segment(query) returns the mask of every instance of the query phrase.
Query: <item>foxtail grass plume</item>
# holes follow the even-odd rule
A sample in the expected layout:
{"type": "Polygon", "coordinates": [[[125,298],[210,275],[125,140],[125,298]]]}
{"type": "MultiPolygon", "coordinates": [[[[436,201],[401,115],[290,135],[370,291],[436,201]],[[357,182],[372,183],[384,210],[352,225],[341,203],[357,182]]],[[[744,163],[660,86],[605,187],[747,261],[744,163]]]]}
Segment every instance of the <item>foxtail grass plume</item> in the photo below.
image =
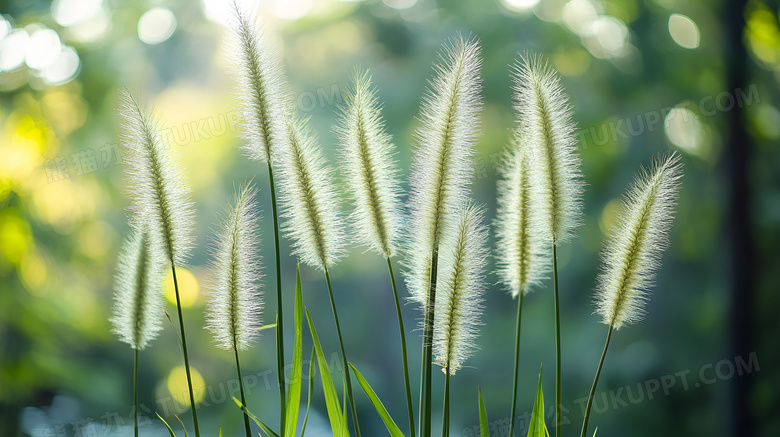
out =
{"type": "Polygon", "coordinates": [[[602,254],[603,267],[597,281],[596,296],[596,311],[602,318],[602,322],[616,328],[642,320],[644,313],[643,308],[649,297],[649,292],[654,284],[656,273],[660,266],[662,254],[669,244],[668,233],[672,224],[682,171],[679,155],[673,154],[657,161],[649,172],[642,169],[623,199],[623,210],[610,232],[602,254]]]}
{"type": "Polygon", "coordinates": [[[522,129],[517,129],[509,147],[505,151],[500,171],[502,177],[498,180],[497,215],[495,222],[496,236],[496,253],[497,274],[512,296],[516,297],[521,293],[526,294],[532,287],[540,284],[549,271],[549,258],[546,254],[547,247],[534,232],[531,221],[530,185],[531,173],[528,147],[523,138],[522,129]]]}
{"type": "Polygon", "coordinates": [[[479,132],[481,100],[481,64],[479,43],[475,40],[460,38],[445,46],[440,56],[440,63],[433,68],[436,73],[423,99],[419,118],[421,125],[415,133],[415,145],[410,181],[411,234],[408,239],[407,282],[413,300],[425,306],[428,301],[432,255],[441,242],[444,230],[455,222],[459,210],[467,198],[473,169],[473,149],[479,132]]]}
{"type": "Polygon", "coordinates": [[[190,191],[175,149],[158,134],[157,124],[152,114],[140,106],[130,93],[125,90],[120,94],[120,114],[123,128],[122,141],[129,166],[126,171],[128,196],[132,199],[130,208],[139,221],[147,226],[152,243],[162,248],[167,259],[174,264],[184,264],[193,245],[193,204],[190,199],[190,191]]]}
{"type": "Polygon", "coordinates": [[[138,225],[131,225],[131,234],[124,244],[118,257],[114,299],[114,307],[112,319],[113,331],[124,342],[128,343],[133,349],[142,350],[155,338],[163,326],[164,306],[164,298],[161,290],[163,285],[165,260],[158,247],[150,244],[149,235],[138,225]]]}
{"type": "Polygon", "coordinates": [[[260,294],[261,265],[260,248],[259,209],[255,200],[257,189],[250,183],[239,189],[233,206],[225,214],[216,234],[214,260],[211,265],[214,277],[213,281],[210,285],[211,291],[206,311],[207,327],[212,333],[218,347],[227,350],[246,350],[259,335],[260,318],[263,307],[260,294]]]}
{"type": "Polygon", "coordinates": [[[280,55],[264,29],[258,28],[252,23],[251,18],[234,3],[234,46],[229,50],[237,82],[237,92],[242,122],[242,136],[246,142],[242,148],[249,158],[261,162],[272,162],[287,142],[286,119],[290,106],[289,92],[280,55]]]}
{"type": "Polygon", "coordinates": [[[577,142],[571,108],[557,73],[539,56],[526,54],[514,66],[515,107],[520,118],[523,139],[531,150],[529,156],[531,197],[534,213],[535,232],[558,243],[570,239],[581,222],[584,185],[580,168],[581,161],[576,149],[577,142]]]}
{"type": "Polygon", "coordinates": [[[365,245],[389,258],[395,255],[397,240],[401,224],[398,172],[394,159],[395,149],[381,116],[381,108],[371,84],[371,79],[367,72],[355,71],[352,89],[348,90],[345,96],[345,105],[340,108],[340,119],[334,130],[341,147],[341,158],[345,164],[345,172],[344,177],[355,207],[351,216],[356,242],[365,245]]]}
{"type": "Polygon", "coordinates": [[[486,248],[487,230],[481,225],[485,210],[469,202],[461,211],[453,228],[444,239],[441,251],[442,263],[441,267],[442,281],[437,295],[434,322],[433,349],[435,362],[453,375],[476,348],[474,343],[482,310],[482,295],[485,288],[485,277],[484,273],[488,252],[486,248]]]}
{"type": "Polygon", "coordinates": [[[286,236],[292,240],[293,254],[306,264],[324,270],[335,263],[344,254],[346,240],[342,227],[339,209],[339,198],[333,182],[332,168],[328,167],[325,159],[308,124],[308,119],[295,116],[288,125],[288,149],[280,160],[280,200],[283,206],[283,216],[285,220],[283,230],[286,236]]]}

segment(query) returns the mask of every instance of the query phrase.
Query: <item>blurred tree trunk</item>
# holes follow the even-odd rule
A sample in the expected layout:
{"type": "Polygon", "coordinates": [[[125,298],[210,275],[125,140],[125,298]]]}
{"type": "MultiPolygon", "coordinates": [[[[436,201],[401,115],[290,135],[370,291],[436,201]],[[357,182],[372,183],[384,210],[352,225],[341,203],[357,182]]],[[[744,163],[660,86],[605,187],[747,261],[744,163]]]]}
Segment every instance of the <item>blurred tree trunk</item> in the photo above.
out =
{"type": "MultiPolygon", "coordinates": [[[[730,262],[732,271],[730,328],[732,357],[740,356],[746,358],[754,351],[753,310],[755,289],[754,276],[754,246],[751,234],[751,192],[749,183],[748,170],[753,146],[744,126],[746,118],[742,107],[727,113],[729,133],[726,143],[725,164],[729,175],[730,191],[727,223],[729,228],[730,262]]],[[[737,88],[746,89],[747,83],[749,59],[743,42],[744,16],[746,0],[727,0],[724,9],[724,22],[726,33],[726,73],[728,92],[735,92],[737,88]]],[[[756,435],[749,400],[752,378],[749,373],[732,379],[731,408],[731,435],[737,437],[751,437],[756,435]]]]}

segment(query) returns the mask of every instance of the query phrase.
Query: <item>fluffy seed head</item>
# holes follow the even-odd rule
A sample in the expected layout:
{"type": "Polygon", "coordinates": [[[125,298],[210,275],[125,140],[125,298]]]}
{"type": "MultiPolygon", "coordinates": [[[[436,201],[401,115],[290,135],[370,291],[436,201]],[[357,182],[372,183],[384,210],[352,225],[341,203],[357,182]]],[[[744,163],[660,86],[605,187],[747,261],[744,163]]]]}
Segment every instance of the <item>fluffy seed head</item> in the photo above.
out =
{"type": "Polygon", "coordinates": [[[509,148],[505,149],[501,170],[501,177],[498,182],[497,215],[495,222],[497,251],[496,255],[497,273],[503,284],[515,298],[520,293],[526,294],[532,287],[540,284],[549,270],[549,257],[546,250],[547,246],[534,231],[531,223],[530,188],[530,164],[528,147],[523,138],[521,129],[517,129],[509,148]]]}
{"type": "Polygon", "coordinates": [[[617,329],[626,324],[636,323],[644,317],[643,307],[649,298],[649,293],[654,284],[656,273],[660,267],[662,254],[669,244],[668,233],[671,227],[683,169],[676,153],[665,158],[658,160],[650,172],[642,169],[623,199],[622,211],[610,232],[601,256],[603,265],[597,281],[596,296],[596,311],[602,318],[603,322],[617,329]]]}
{"type": "Polygon", "coordinates": [[[162,328],[164,309],[164,299],[161,291],[165,270],[166,261],[163,254],[158,247],[151,244],[148,233],[137,225],[131,225],[131,234],[122,247],[118,258],[115,285],[113,315],[111,319],[113,326],[112,332],[118,335],[122,341],[128,343],[133,349],[142,350],[154,339],[162,328]]]}
{"type": "Polygon", "coordinates": [[[580,168],[581,161],[576,149],[577,142],[571,108],[557,73],[540,56],[524,55],[514,66],[513,78],[515,83],[515,106],[520,120],[524,138],[530,150],[530,191],[534,214],[534,222],[538,233],[556,242],[562,242],[570,239],[581,222],[584,185],[580,168]]]}
{"type": "Polygon", "coordinates": [[[259,210],[255,200],[258,191],[250,183],[239,190],[232,208],[228,209],[219,226],[214,243],[214,260],[211,266],[214,277],[210,287],[210,296],[206,310],[207,327],[212,333],[218,347],[227,350],[246,350],[259,335],[260,319],[263,306],[260,291],[261,267],[259,221],[259,210]]]}
{"type": "Polygon", "coordinates": [[[148,111],[141,107],[128,91],[124,90],[120,95],[120,105],[119,112],[122,119],[124,155],[129,163],[126,170],[128,195],[131,201],[130,209],[139,222],[147,226],[152,244],[161,247],[169,261],[176,264],[184,264],[193,245],[193,204],[190,199],[190,190],[178,159],[178,152],[160,135],[154,118],[148,111]]]}
{"type": "Polygon", "coordinates": [[[476,347],[474,341],[478,334],[479,319],[482,312],[482,297],[485,286],[484,271],[487,259],[487,231],[482,225],[484,210],[468,202],[460,213],[454,228],[450,230],[442,245],[442,262],[440,271],[443,275],[437,293],[434,319],[433,352],[436,363],[449,370],[450,374],[454,374],[471,355],[476,347]]]}
{"type": "Polygon", "coordinates": [[[380,105],[371,86],[371,79],[367,72],[355,72],[352,88],[345,93],[345,106],[340,107],[340,120],[334,130],[341,147],[341,157],[345,165],[345,173],[346,185],[354,203],[355,208],[351,216],[356,241],[388,257],[395,255],[401,219],[399,200],[399,192],[398,171],[393,157],[395,150],[390,135],[386,133],[380,105]]]}
{"type": "Polygon", "coordinates": [[[435,75],[423,99],[419,118],[420,124],[415,136],[415,145],[410,181],[411,234],[407,240],[409,257],[405,262],[407,269],[406,281],[414,300],[423,305],[427,305],[432,254],[441,242],[444,229],[455,222],[458,213],[469,193],[469,186],[473,170],[473,150],[479,130],[481,101],[480,50],[477,40],[459,38],[443,48],[439,64],[434,66],[435,75]]]}
{"type": "Polygon", "coordinates": [[[264,30],[256,27],[253,22],[252,17],[243,12],[234,3],[234,40],[230,55],[237,82],[236,93],[240,103],[239,107],[242,123],[242,136],[245,142],[242,148],[249,158],[261,162],[271,162],[279,152],[286,146],[287,138],[285,123],[290,104],[288,85],[285,79],[283,66],[278,51],[264,30]]]}
{"type": "Polygon", "coordinates": [[[280,160],[280,200],[285,221],[283,228],[285,235],[292,240],[293,254],[305,263],[323,270],[333,264],[343,255],[345,248],[345,240],[339,210],[339,199],[333,181],[332,169],[328,167],[306,118],[293,117],[288,126],[288,134],[289,146],[280,160]]]}

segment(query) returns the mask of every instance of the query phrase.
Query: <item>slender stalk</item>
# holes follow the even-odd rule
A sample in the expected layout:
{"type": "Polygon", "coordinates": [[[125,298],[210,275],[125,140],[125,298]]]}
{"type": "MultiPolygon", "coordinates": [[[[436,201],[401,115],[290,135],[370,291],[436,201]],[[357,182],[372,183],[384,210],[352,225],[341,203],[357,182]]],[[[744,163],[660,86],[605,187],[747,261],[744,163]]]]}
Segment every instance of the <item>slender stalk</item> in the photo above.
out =
{"type": "Polygon", "coordinates": [[[135,407],[134,422],[134,436],[138,437],[139,433],[138,428],[138,412],[139,414],[138,405],[139,405],[138,400],[138,350],[134,348],[134,403],[135,407]]]}
{"type": "Polygon", "coordinates": [[[284,435],[286,404],[286,383],[284,380],[284,366],[285,360],[284,356],[283,313],[283,304],[281,280],[280,246],[279,243],[279,230],[276,198],[273,169],[269,159],[268,166],[269,182],[272,206],[274,233],[274,239],[277,291],[277,324],[276,328],[277,358],[277,372],[279,385],[280,399],[280,423],[281,435],[284,435]]]}
{"type": "Polygon", "coordinates": [[[613,328],[610,324],[603,352],[601,356],[597,370],[589,396],[588,400],[581,433],[581,437],[585,437],[587,430],[588,423],[593,399],[595,394],[596,387],[599,379],[603,364],[607,351],[610,341],[613,328]]]}
{"type": "Polygon", "coordinates": [[[559,292],[557,266],[557,246],[555,240],[553,240],[553,249],[552,253],[553,261],[554,293],[555,326],[556,348],[556,393],[555,416],[555,436],[560,437],[559,427],[561,426],[561,359],[560,319],[559,302],[559,292]]]}
{"type": "Polygon", "coordinates": [[[401,310],[394,277],[392,262],[388,256],[387,261],[396,307],[400,333],[403,365],[405,385],[410,428],[411,437],[415,437],[415,431],[413,407],[410,384],[406,344],[405,331],[401,310]]]}
{"type": "Polygon", "coordinates": [[[521,327],[521,314],[523,294],[522,290],[518,295],[517,322],[516,331],[515,352],[514,363],[513,386],[509,434],[508,435],[509,437],[513,437],[514,424],[515,422],[517,393],[518,382],[519,360],[520,335],[521,327]]]}
{"type": "Polygon", "coordinates": [[[442,437],[449,437],[449,428],[450,416],[449,412],[450,384],[450,374],[449,367],[445,367],[445,384],[444,395],[443,418],[442,433],[442,437]]]}
{"type": "Polygon", "coordinates": [[[172,261],[171,265],[174,284],[178,315],[179,319],[183,352],[185,368],[188,384],[190,403],[195,431],[196,437],[200,437],[198,421],[195,402],[190,370],[185,331],[179,292],[176,274],[175,266],[172,261]]]}
{"type": "Polygon", "coordinates": [[[356,434],[358,437],[361,435],[358,422],[351,381],[350,373],[348,369],[348,362],[346,356],[338,317],[332,290],[328,269],[325,267],[325,275],[333,314],[339,340],[346,379],[347,391],[354,425],[356,434]]]}
{"type": "MultiPolygon", "coordinates": [[[[234,347],[235,358],[239,384],[240,390],[241,401],[244,406],[247,406],[243,385],[243,381],[239,362],[238,349],[234,347]]],[[[248,415],[245,413],[243,413],[246,433],[246,437],[251,437],[251,429],[248,415]]]]}
{"type": "Polygon", "coordinates": [[[422,359],[422,371],[419,414],[420,416],[420,428],[419,435],[422,437],[430,437],[431,433],[431,378],[432,356],[432,344],[434,320],[435,297],[438,267],[438,247],[436,247],[432,253],[432,257],[430,279],[430,287],[428,295],[428,301],[425,309],[423,330],[422,359]]]}

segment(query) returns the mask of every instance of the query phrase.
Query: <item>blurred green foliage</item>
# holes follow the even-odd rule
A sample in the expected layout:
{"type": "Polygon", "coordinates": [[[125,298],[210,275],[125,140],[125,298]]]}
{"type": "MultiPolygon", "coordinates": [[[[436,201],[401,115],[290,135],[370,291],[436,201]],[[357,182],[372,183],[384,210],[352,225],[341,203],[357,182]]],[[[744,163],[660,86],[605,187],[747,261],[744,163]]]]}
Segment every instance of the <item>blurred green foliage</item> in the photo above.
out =
{"type": "MultiPolygon", "coordinates": [[[[725,52],[728,41],[724,1],[664,0],[530,0],[474,1],[399,0],[344,2],[333,0],[281,0],[263,3],[259,15],[285,49],[285,60],[299,110],[309,114],[326,152],[333,158],[335,107],[356,65],[371,69],[403,169],[408,169],[416,112],[440,44],[460,33],[479,37],[484,55],[484,110],[473,196],[495,212],[496,162],[514,124],[509,63],[525,50],[541,52],[561,72],[581,134],[581,153],[587,186],[585,223],[576,240],[560,249],[564,396],[569,432],[580,428],[583,399],[587,394],[606,330],[592,314],[591,298],[601,242],[614,217],[617,201],[638,167],[668,148],[681,150],[685,166],[678,215],[646,321],[616,334],[603,373],[590,425],[602,436],[712,435],[723,435],[730,422],[732,377],[727,370],[740,361],[729,355],[731,286],[728,210],[730,188],[724,151],[730,147],[749,147],[750,233],[755,243],[754,372],[748,407],[761,435],[780,435],[780,353],[777,348],[780,272],[780,95],[780,31],[777,2],[749,1],[744,8],[743,42],[749,57],[739,66],[725,52]],[[751,144],[727,145],[730,111],[741,111],[751,144]],[[729,68],[742,70],[746,81],[740,90],[728,89],[729,68]],[[667,376],[665,387],[652,393],[653,382],[667,376]]],[[[29,34],[52,28],[61,40],[60,52],[76,50],[76,71],[70,56],[47,61],[59,67],[38,69],[32,43],[0,45],[0,435],[126,435],[131,425],[132,352],[109,332],[112,286],[117,249],[127,231],[122,162],[115,111],[117,88],[127,86],[156,108],[181,154],[195,194],[199,248],[191,262],[184,292],[193,300],[185,310],[192,364],[207,386],[201,408],[203,431],[242,432],[231,401],[232,355],[215,348],[201,326],[210,228],[235,186],[253,177],[259,183],[265,217],[269,217],[264,169],[237,152],[235,99],[226,56],[231,53],[227,29],[219,22],[221,2],[152,1],[175,16],[175,24],[159,14],[149,29],[138,24],[149,8],[147,2],[10,0],[1,3],[0,41],[20,29],[29,34]]],[[[405,411],[401,367],[392,297],[382,259],[357,249],[332,271],[349,354],[400,424],[405,411]]],[[[494,435],[508,432],[515,306],[497,284],[488,291],[479,353],[452,382],[453,434],[478,435],[477,385],[481,386],[494,435]]],[[[551,293],[542,289],[529,296],[524,305],[518,428],[528,427],[539,363],[554,364],[551,293]]],[[[170,395],[186,403],[175,331],[171,327],[140,358],[140,394],[146,417],[186,411],[170,395]]],[[[247,403],[261,417],[278,417],[273,335],[266,334],[252,351],[243,355],[245,373],[255,378],[247,403]]],[[[337,351],[323,282],[316,272],[304,268],[304,299],[320,332],[326,355],[337,351]]],[[[367,398],[357,397],[365,435],[383,435],[385,429],[367,398]]],[[[312,435],[329,433],[320,390],[307,430],[312,435]]],[[[291,304],[295,262],[283,246],[283,283],[291,304]]],[[[419,366],[417,330],[408,337],[412,370],[419,366]]],[[[275,293],[266,293],[265,323],[273,323],[275,293]]],[[[417,308],[404,307],[408,327],[421,317],[417,308]]],[[[150,419],[141,432],[164,432],[161,422],[150,419]]],[[[264,260],[273,260],[272,244],[264,245],[264,260]]],[[[266,242],[272,234],[270,220],[263,220],[266,242]]],[[[440,393],[441,378],[434,379],[434,393],[440,393]]]]}

